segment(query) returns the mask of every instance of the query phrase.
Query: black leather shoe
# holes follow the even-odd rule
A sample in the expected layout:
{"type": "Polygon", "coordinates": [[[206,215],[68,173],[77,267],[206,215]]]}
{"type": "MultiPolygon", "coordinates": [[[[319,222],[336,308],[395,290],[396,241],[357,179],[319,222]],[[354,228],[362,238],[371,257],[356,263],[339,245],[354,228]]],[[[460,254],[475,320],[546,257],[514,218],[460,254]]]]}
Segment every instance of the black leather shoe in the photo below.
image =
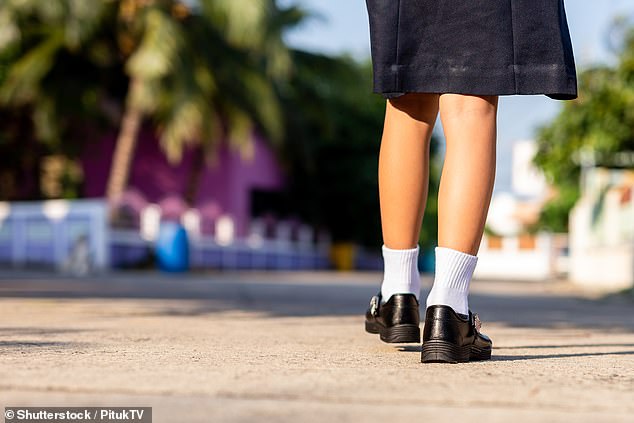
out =
{"type": "Polygon", "coordinates": [[[491,358],[492,342],[490,338],[480,332],[481,323],[478,317],[469,311],[469,316],[462,315],[455,312],[451,307],[443,305],[435,305],[427,308],[424,327],[421,362],[434,362],[457,363],[473,361],[487,360],[491,358]]]}
{"type": "Polygon", "coordinates": [[[389,343],[416,343],[420,342],[420,331],[419,326],[420,322],[419,303],[414,294],[393,294],[385,304],[381,304],[381,295],[379,294],[371,298],[369,307],[366,313],[365,330],[370,333],[379,334],[382,341],[389,343]]]}

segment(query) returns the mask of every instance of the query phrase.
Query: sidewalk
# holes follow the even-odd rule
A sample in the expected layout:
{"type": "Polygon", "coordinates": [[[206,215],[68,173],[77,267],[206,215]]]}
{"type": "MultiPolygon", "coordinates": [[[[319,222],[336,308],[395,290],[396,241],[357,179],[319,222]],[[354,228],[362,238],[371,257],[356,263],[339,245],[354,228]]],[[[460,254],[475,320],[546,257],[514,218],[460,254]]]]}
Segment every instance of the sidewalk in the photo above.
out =
{"type": "Polygon", "coordinates": [[[483,330],[495,341],[492,361],[456,365],[420,364],[420,345],[388,345],[363,331],[363,316],[368,300],[377,291],[380,274],[288,273],[248,273],[197,275],[171,278],[156,274],[118,274],[80,279],[0,272],[0,406],[153,406],[154,422],[241,422],[280,421],[284,422],[445,421],[452,418],[489,422],[633,422],[634,410],[634,300],[625,298],[591,299],[560,283],[510,283],[474,281],[471,306],[483,319],[483,330]]]}

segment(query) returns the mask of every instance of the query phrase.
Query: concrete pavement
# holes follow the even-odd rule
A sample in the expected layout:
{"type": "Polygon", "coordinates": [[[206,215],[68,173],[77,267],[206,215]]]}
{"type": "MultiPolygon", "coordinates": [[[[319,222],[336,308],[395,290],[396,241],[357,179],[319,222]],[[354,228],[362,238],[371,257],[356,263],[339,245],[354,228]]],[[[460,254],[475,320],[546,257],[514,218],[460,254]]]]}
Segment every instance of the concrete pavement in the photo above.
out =
{"type": "Polygon", "coordinates": [[[593,298],[564,283],[510,283],[474,281],[471,306],[483,319],[483,331],[494,339],[493,360],[486,362],[455,365],[420,364],[420,345],[387,345],[363,331],[363,314],[370,297],[378,290],[379,273],[216,273],[171,277],[149,273],[123,273],[79,279],[50,276],[40,273],[0,272],[0,406],[153,406],[154,422],[276,421],[289,422],[333,422],[390,421],[465,418],[494,422],[572,421],[577,422],[634,422],[634,300],[625,297],[593,298]]]}

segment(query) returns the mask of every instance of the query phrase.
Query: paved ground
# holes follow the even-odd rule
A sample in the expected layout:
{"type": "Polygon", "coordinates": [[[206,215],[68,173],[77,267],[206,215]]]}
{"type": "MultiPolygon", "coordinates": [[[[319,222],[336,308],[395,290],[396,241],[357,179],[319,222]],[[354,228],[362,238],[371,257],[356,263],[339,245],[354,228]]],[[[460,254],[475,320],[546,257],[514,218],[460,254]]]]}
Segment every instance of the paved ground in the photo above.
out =
{"type": "Polygon", "coordinates": [[[155,422],[275,421],[302,422],[421,421],[453,418],[492,422],[634,422],[634,299],[619,297],[596,299],[582,295],[566,284],[475,282],[471,305],[483,318],[483,331],[493,338],[495,347],[492,361],[459,365],[420,364],[420,345],[389,345],[362,331],[365,305],[377,289],[379,274],[286,273],[278,274],[252,273],[199,275],[174,278],[152,274],[119,274],[83,280],[4,272],[0,274],[0,408],[9,405],[56,406],[153,406],[155,422]]]}

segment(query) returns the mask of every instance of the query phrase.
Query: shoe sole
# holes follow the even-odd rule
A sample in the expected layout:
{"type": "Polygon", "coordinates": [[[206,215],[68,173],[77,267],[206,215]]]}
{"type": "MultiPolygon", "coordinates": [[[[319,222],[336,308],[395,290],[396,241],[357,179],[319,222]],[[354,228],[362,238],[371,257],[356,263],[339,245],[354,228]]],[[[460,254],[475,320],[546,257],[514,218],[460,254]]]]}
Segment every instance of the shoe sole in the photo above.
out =
{"type": "Polygon", "coordinates": [[[460,347],[448,342],[439,340],[431,340],[423,343],[422,347],[421,362],[426,363],[463,363],[471,361],[482,361],[491,359],[491,348],[482,349],[473,345],[469,345],[460,347]]]}
{"type": "Polygon", "coordinates": [[[397,325],[390,327],[385,327],[371,323],[365,322],[365,328],[366,332],[374,334],[379,334],[381,341],[388,343],[420,343],[420,330],[419,326],[409,324],[397,325]]]}

